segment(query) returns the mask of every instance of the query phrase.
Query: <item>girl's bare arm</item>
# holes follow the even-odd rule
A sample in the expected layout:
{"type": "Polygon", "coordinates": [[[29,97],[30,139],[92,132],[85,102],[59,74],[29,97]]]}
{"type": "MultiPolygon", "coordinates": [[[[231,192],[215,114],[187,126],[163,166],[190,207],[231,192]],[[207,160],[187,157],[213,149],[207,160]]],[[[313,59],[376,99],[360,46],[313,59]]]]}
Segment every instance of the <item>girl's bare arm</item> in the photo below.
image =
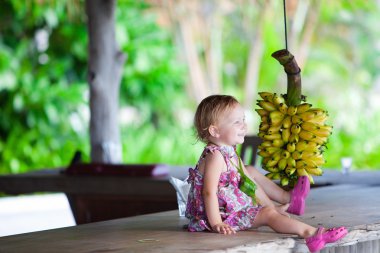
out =
{"type": "Polygon", "coordinates": [[[219,233],[228,234],[234,233],[233,229],[222,221],[219,211],[219,207],[217,195],[218,185],[220,176],[222,171],[226,169],[226,165],[223,157],[219,152],[215,152],[210,154],[205,158],[204,163],[204,181],[203,192],[202,192],[206,210],[208,221],[214,231],[219,233]]]}

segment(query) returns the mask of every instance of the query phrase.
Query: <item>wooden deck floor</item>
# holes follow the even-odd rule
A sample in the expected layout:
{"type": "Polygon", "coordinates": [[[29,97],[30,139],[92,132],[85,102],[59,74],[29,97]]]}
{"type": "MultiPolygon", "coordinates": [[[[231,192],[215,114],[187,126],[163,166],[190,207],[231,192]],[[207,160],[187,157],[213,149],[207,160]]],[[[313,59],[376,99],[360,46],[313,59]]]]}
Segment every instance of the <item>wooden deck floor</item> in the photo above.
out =
{"type": "MultiPolygon", "coordinates": [[[[185,218],[178,217],[177,210],[167,212],[100,222],[77,226],[5,237],[0,237],[0,252],[103,252],[264,252],[274,252],[278,253],[287,252],[308,252],[303,240],[294,236],[275,233],[268,228],[240,232],[235,235],[225,236],[213,233],[189,233],[181,228],[187,222],[185,218]]],[[[308,199],[306,214],[299,219],[315,226],[333,226],[344,225],[349,228],[349,234],[340,242],[330,245],[321,252],[342,252],[379,253],[380,227],[380,185],[337,185],[333,186],[313,188],[308,199]]]]}

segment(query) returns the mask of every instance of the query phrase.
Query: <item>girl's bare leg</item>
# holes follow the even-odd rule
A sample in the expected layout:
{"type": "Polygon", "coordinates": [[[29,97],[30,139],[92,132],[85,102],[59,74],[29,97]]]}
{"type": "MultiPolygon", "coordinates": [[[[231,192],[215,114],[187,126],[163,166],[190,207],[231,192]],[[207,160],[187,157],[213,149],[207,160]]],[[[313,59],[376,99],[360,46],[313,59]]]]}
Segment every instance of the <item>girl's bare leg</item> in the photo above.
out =
{"type": "Polygon", "coordinates": [[[253,166],[247,165],[246,168],[250,176],[254,178],[255,182],[260,185],[262,189],[270,199],[282,204],[286,204],[290,202],[290,193],[284,190],[276,184],[271,180],[266,177],[262,174],[255,168],[253,166]]]}
{"type": "Polygon", "coordinates": [[[287,216],[289,216],[290,215],[286,212],[289,206],[289,204],[279,205],[275,205],[272,201],[268,196],[267,193],[266,193],[258,182],[256,182],[256,188],[257,186],[256,195],[261,205],[265,207],[270,207],[275,209],[281,214],[287,216]]]}
{"type": "Polygon", "coordinates": [[[274,230],[279,233],[295,234],[303,238],[309,237],[315,234],[318,229],[295,219],[290,218],[279,213],[274,209],[270,207],[263,207],[256,216],[253,224],[255,228],[266,225],[270,227],[274,230]]]}

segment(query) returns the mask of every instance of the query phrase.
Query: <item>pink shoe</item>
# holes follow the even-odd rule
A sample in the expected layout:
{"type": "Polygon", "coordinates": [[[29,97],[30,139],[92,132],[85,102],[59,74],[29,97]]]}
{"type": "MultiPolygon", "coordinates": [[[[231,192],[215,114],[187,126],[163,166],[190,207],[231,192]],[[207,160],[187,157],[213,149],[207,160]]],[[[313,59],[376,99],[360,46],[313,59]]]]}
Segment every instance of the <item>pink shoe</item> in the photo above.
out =
{"type": "Polygon", "coordinates": [[[344,237],[348,232],[346,228],[344,227],[333,228],[325,230],[324,229],[323,227],[319,227],[315,235],[312,236],[308,238],[306,238],[306,244],[309,249],[311,252],[315,252],[320,250],[324,248],[326,243],[330,243],[335,242],[344,237]]]}
{"type": "Polygon", "coordinates": [[[303,215],[305,211],[305,200],[307,197],[309,193],[310,189],[310,182],[308,177],[306,176],[300,176],[294,188],[290,191],[291,197],[290,196],[291,199],[290,204],[287,210],[287,212],[292,214],[299,215],[303,215]]]}

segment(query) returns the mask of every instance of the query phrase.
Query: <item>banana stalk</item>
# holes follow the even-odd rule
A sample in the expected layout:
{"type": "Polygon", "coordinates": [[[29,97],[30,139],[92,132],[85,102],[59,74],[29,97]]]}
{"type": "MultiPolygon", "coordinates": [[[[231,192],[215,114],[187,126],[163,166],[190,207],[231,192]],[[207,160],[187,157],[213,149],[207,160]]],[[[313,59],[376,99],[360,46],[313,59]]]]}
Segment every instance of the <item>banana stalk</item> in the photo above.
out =
{"type": "Polygon", "coordinates": [[[300,104],[302,99],[301,88],[301,70],[298,65],[293,55],[287,50],[283,49],[275,52],[272,55],[272,57],[279,61],[280,64],[284,66],[284,70],[287,75],[287,91],[286,102],[288,106],[296,106],[300,104]]]}

